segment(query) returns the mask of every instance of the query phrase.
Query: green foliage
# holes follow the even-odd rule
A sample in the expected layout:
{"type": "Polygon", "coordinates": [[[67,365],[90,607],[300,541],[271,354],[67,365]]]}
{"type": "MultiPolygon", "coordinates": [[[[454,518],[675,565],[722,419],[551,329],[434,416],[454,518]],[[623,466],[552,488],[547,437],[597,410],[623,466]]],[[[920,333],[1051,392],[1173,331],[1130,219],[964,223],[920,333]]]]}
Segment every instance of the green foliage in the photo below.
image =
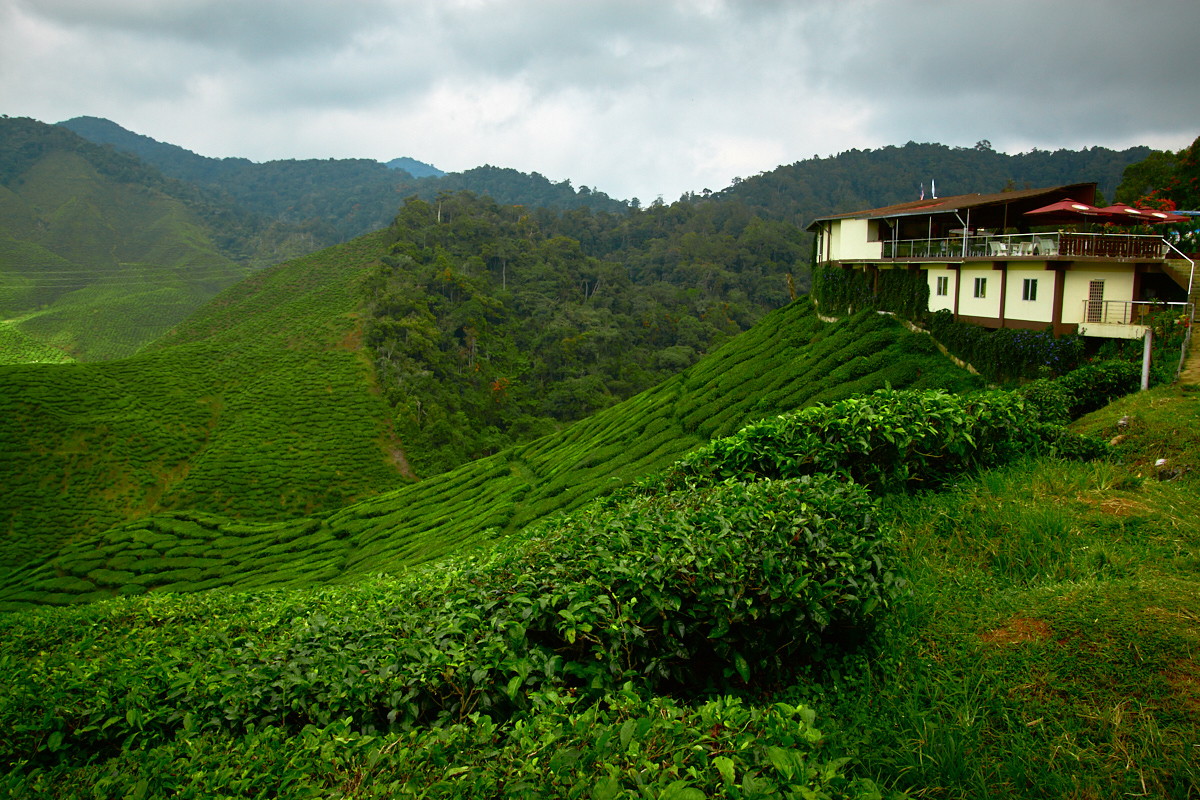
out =
{"type": "Polygon", "coordinates": [[[404,484],[389,452],[398,447],[390,435],[387,406],[373,390],[371,368],[357,353],[354,280],[379,252],[380,241],[368,239],[260,273],[222,295],[214,304],[152,348],[129,360],[90,364],[0,366],[0,568],[40,564],[62,545],[151,513],[187,508],[265,521],[299,517],[336,508],[361,497],[404,484]]]}
{"type": "Polygon", "coordinates": [[[925,270],[891,269],[879,271],[877,278],[863,271],[822,263],[814,268],[813,293],[823,313],[837,317],[865,309],[873,309],[895,313],[906,319],[917,321],[922,320],[928,312],[929,291],[925,270]]]}
{"type": "Polygon", "coordinates": [[[0,322],[0,364],[53,363],[66,363],[74,360],[63,351],[43,344],[30,337],[8,322],[0,322]]]}
{"type": "Polygon", "coordinates": [[[1068,334],[1055,338],[1051,330],[1037,331],[1006,328],[991,330],[969,323],[954,320],[951,311],[941,310],[931,316],[930,330],[934,338],[950,352],[975,367],[988,379],[994,381],[1039,377],[1046,374],[1061,375],[1075,368],[1085,353],[1085,338],[1077,334],[1068,334]]]}
{"type": "Polygon", "coordinates": [[[1072,455],[1091,459],[1103,453],[1098,442],[1082,442],[1060,427],[1042,422],[1036,409],[1028,407],[1019,394],[997,391],[957,396],[938,391],[898,391],[889,389],[803,410],[749,425],[736,435],[716,440],[690,453],[646,487],[704,486],[727,479],[786,478],[843,471],[857,483],[882,491],[903,487],[935,486],[948,477],[965,471],[1007,461],[1020,453],[1068,451],[1072,455]]]}
{"type": "Polygon", "coordinates": [[[410,197],[391,228],[391,252],[362,286],[369,316],[364,338],[373,350],[379,384],[395,411],[396,430],[417,473],[427,476],[534,438],[628,398],[687,367],[788,299],[783,275],[794,268],[798,234],[779,225],[679,204],[621,218],[581,211],[557,217],[462,193],[440,195],[435,206],[410,197]],[[558,234],[565,230],[590,242],[592,248],[623,260],[621,265],[588,256],[579,240],[558,234]],[[767,289],[766,275],[777,279],[775,290],[767,289]]]}
{"type": "Polygon", "coordinates": [[[1032,408],[1036,409],[1040,418],[1048,422],[1064,424],[1107,405],[1116,399],[1137,391],[1140,386],[1141,369],[1138,365],[1128,361],[1108,360],[1087,364],[1057,379],[1040,379],[1022,386],[1018,391],[1032,408]]]}
{"type": "Polygon", "coordinates": [[[873,307],[875,299],[873,286],[869,277],[864,271],[845,268],[828,264],[819,264],[814,267],[812,293],[823,314],[834,316],[840,316],[873,307]]]}
{"type": "Polygon", "coordinates": [[[1059,381],[1071,396],[1070,416],[1074,418],[1103,407],[1113,400],[1137,390],[1140,385],[1140,366],[1131,362],[1115,361],[1105,361],[1085,365],[1063,376],[1059,381]]]}
{"type": "Polygon", "coordinates": [[[264,261],[261,249],[278,249],[281,242],[265,228],[267,224],[218,203],[123,154],[91,144],[64,129],[25,119],[0,119],[0,304],[0,316],[32,339],[69,353],[82,362],[129,356],[264,261]]]}

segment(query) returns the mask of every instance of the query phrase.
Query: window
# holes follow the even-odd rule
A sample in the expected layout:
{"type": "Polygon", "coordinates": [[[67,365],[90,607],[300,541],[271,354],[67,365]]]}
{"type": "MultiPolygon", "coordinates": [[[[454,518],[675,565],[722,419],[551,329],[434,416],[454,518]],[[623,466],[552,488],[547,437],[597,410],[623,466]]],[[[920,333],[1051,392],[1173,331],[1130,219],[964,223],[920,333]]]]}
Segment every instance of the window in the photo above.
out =
{"type": "Polygon", "coordinates": [[[1024,279],[1023,281],[1022,300],[1027,301],[1037,301],[1037,279],[1024,279]]]}
{"type": "Polygon", "coordinates": [[[985,278],[978,277],[974,279],[974,298],[982,298],[986,297],[986,285],[987,279],[985,278]]]}
{"type": "Polygon", "coordinates": [[[949,281],[948,276],[938,276],[936,284],[936,296],[948,296],[948,287],[949,281]]]}

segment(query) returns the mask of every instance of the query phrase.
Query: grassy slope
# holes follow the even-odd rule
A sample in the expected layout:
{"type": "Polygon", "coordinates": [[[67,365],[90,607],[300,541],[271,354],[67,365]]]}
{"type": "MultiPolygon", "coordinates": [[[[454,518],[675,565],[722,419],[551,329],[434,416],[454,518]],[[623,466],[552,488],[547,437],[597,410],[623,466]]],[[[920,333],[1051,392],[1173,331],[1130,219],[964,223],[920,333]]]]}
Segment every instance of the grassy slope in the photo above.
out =
{"type": "Polygon", "coordinates": [[[1109,439],[1121,432],[1117,420],[1128,414],[1131,422],[1112,462],[1069,464],[1046,459],[993,470],[939,494],[889,498],[885,510],[899,533],[902,557],[911,571],[914,598],[880,654],[841,665],[839,675],[792,691],[840,722],[833,744],[858,754],[862,771],[921,797],[1194,797],[1200,790],[1200,578],[1200,518],[1196,513],[1200,488],[1200,393],[1164,387],[1122,399],[1076,423],[1076,429],[1109,439]],[[1191,470],[1181,479],[1161,483],[1152,464],[1160,457],[1191,470]]]}
{"type": "Polygon", "coordinates": [[[126,360],[93,364],[0,366],[0,568],[9,568],[78,538],[151,512],[180,507],[272,521],[326,510],[404,482],[391,461],[386,407],[372,389],[372,371],[357,347],[354,276],[375,258],[381,245],[374,237],[364,239],[260,273],[226,292],[158,348],[126,360]]]}
{"type": "MultiPolygon", "coordinates": [[[[29,603],[71,603],[157,588],[185,591],[218,587],[293,586],[345,579],[427,561],[493,536],[503,535],[556,512],[570,510],[629,481],[656,471],[710,437],[729,434],[754,419],[884,386],[964,388],[975,381],[938,354],[928,338],[910,333],[892,319],[869,312],[833,325],[820,322],[806,299],[772,314],[692,368],[646,392],[546,438],[467,465],[442,475],[358,502],[319,519],[301,518],[270,526],[234,521],[195,510],[224,511],[218,501],[186,506],[188,487],[196,487],[198,474],[226,475],[252,457],[267,471],[281,468],[242,444],[262,418],[243,414],[244,426],[228,425],[225,438],[190,459],[191,473],[171,495],[186,512],[140,520],[71,545],[55,558],[30,560],[0,583],[0,608],[17,608],[29,603]]],[[[208,335],[203,353],[216,354],[219,341],[249,341],[243,326],[268,317],[251,313],[253,304],[271,305],[272,297],[259,286],[238,286],[163,345],[163,351],[142,358],[168,357],[178,348],[165,346],[208,335]]],[[[247,283],[281,280],[304,282],[292,272],[274,271],[250,279],[247,283]]],[[[293,471],[290,478],[310,487],[314,476],[293,471]]]]}
{"type": "Polygon", "coordinates": [[[49,151],[6,188],[0,186],[0,314],[31,337],[61,349],[86,362],[131,356],[138,348],[166,332],[211,297],[249,272],[218,252],[199,223],[181,202],[135,183],[124,183],[102,174],[79,152],[49,151]]]}

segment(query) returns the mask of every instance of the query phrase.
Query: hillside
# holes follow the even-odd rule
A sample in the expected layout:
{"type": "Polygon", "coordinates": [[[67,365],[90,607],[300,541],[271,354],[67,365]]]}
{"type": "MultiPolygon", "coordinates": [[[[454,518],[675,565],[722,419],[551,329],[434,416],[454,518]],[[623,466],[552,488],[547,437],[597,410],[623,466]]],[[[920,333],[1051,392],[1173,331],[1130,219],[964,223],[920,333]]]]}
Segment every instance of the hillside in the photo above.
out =
{"type": "MultiPolygon", "coordinates": [[[[190,425],[192,454],[178,452],[146,466],[143,476],[171,468],[182,474],[154,508],[131,476],[117,482],[130,488],[119,498],[130,510],[139,500],[143,511],[178,508],[103,531],[96,525],[89,536],[53,515],[69,515],[81,481],[102,474],[95,451],[88,454],[92,467],[77,478],[83,459],[67,454],[65,444],[97,435],[99,410],[72,429],[59,420],[53,431],[34,429],[30,415],[49,413],[30,398],[9,414],[32,443],[9,449],[4,496],[14,498],[5,561],[12,571],[0,583],[0,608],[13,609],[32,603],[60,603],[166,588],[184,591],[221,587],[306,585],[404,569],[492,537],[508,535],[556,512],[571,509],[664,466],[710,437],[729,434],[751,420],[885,386],[961,388],[978,384],[937,352],[928,337],[910,333],[893,319],[870,312],[836,324],[821,323],[806,299],[774,313],[688,370],[635,397],[550,436],[462,466],[450,472],[337,509],[328,485],[338,466],[299,459],[256,426],[285,435],[286,426],[271,415],[285,416],[296,431],[308,408],[322,411],[307,420],[312,444],[346,436],[330,405],[261,378],[242,393],[234,379],[216,388],[202,404],[183,392],[154,394],[164,406],[151,416],[165,427],[190,425]],[[37,484],[26,477],[39,462],[26,452],[54,453],[37,484]],[[246,408],[250,401],[269,401],[276,391],[276,406],[255,415],[246,408]],[[306,491],[313,510],[326,510],[321,516],[303,516],[306,491]],[[229,511],[244,512],[245,522],[228,518],[229,511]]],[[[217,359],[226,375],[238,364],[254,375],[253,362],[269,351],[242,345],[250,353],[224,356],[218,346],[177,344],[117,365],[91,365],[101,374],[133,373],[186,356],[170,373],[185,381],[184,364],[217,359]]],[[[247,288],[231,294],[177,338],[216,333],[214,343],[233,334],[253,303],[271,304],[275,300],[247,288]]],[[[342,494],[387,487],[379,471],[366,473],[369,448],[363,447],[361,463],[345,465],[342,494]]],[[[335,351],[319,357],[327,375],[336,363],[354,362],[353,353],[335,351]]],[[[316,361],[321,338],[315,338],[299,359],[316,361]]],[[[343,398],[353,397],[346,386],[327,377],[343,398]]],[[[147,400],[113,397],[144,410],[147,400]]],[[[263,335],[299,337],[295,331],[262,331],[263,335]]],[[[19,374],[26,382],[42,375],[27,368],[19,374]]],[[[251,281],[288,274],[277,268],[251,281]]],[[[302,294],[292,304],[298,310],[312,298],[302,294]]],[[[33,385],[13,394],[37,398],[33,385]]],[[[101,501],[92,495],[87,511],[94,514],[101,501]]],[[[124,424],[140,425],[145,413],[124,424]]],[[[353,330],[346,319],[341,337],[353,330]]],[[[323,341],[341,338],[332,330],[323,341]]]]}
{"type": "Polygon", "coordinates": [[[1006,186],[1016,188],[1045,187],[1095,181],[1101,196],[1112,201],[1127,166],[1143,160],[1152,152],[1147,146],[1118,151],[1097,147],[1080,150],[1034,151],[1012,155],[995,151],[984,141],[971,148],[910,142],[905,145],[863,150],[852,149],[826,158],[815,156],[740,180],[715,196],[722,199],[737,199],[763,217],[788,221],[803,227],[817,216],[880,207],[917,199],[923,186],[927,196],[933,196],[934,183],[939,196],[1001,192],[1006,186]]]}
{"type": "Polygon", "coordinates": [[[169,329],[221,290],[249,274],[268,251],[287,253],[286,233],[204,198],[193,189],[165,180],[158,172],[132,159],[86,142],[67,130],[23,119],[0,119],[0,319],[36,341],[63,351],[83,362],[125,357],[169,329]]]}
{"type": "Polygon", "coordinates": [[[626,205],[599,192],[572,188],[569,180],[555,184],[539,174],[485,166],[458,173],[430,172],[415,161],[409,164],[424,175],[403,174],[392,167],[395,161],[385,164],[369,159],[290,159],[256,163],[243,158],[210,158],[127,130],[108,120],[91,117],[80,117],[57,123],[96,143],[112,145],[122,152],[132,153],[169,176],[214,190],[243,208],[289,224],[305,226],[317,239],[317,248],[344,241],[388,225],[402,199],[415,195],[432,202],[440,192],[470,191],[491,196],[499,203],[567,208],[585,207],[612,213],[624,212],[626,205]]]}
{"type": "MultiPolygon", "coordinates": [[[[0,744],[6,786],[13,795],[202,796],[283,793],[295,797],[803,797],[1187,797],[1200,787],[1195,761],[1200,644],[1200,589],[1195,580],[1198,394],[1165,387],[1126,398],[1078,422],[1078,429],[1103,437],[1125,430],[1110,459],[1067,460],[1046,449],[1047,440],[1085,442],[1041,423],[1006,392],[960,398],[935,392],[884,392],[770,421],[693,455],[657,480],[501,543],[491,552],[467,553],[394,577],[376,575],[347,585],[252,593],[154,594],[80,606],[0,615],[0,723],[12,732],[0,744]],[[1163,451],[1192,471],[1162,482],[1146,474],[1163,451]],[[850,456],[852,478],[836,468],[838,456],[850,456]],[[949,479],[917,490],[937,473],[949,479]]],[[[162,531],[140,530],[90,551],[94,559],[124,548],[131,572],[168,546],[162,531]]],[[[203,525],[176,519],[180,548],[228,544],[203,525]]],[[[321,533],[318,522],[307,538],[257,545],[293,562],[321,533]]],[[[797,303],[793,324],[811,315],[797,303]]]]}
{"type": "Polygon", "coordinates": [[[0,366],[0,562],[6,569],[36,554],[127,520],[164,509],[189,508],[269,520],[334,509],[351,500],[399,485],[405,480],[395,464],[387,409],[374,386],[371,366],[359,347],[356,279],[379,255],[382,242],[378,235],[257,273],[226,291],[167,339],[172,343],[127,359],[93,364],[39,364],[0,366]]]}

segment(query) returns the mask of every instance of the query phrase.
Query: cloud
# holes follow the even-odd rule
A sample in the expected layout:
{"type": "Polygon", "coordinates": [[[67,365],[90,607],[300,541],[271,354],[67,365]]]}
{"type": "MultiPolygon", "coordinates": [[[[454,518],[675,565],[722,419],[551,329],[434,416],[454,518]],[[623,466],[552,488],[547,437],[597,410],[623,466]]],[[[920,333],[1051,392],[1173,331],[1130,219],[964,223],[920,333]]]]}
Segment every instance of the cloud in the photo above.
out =
{"type": "Polygon", "coordinates": [[[1200,28],[1200,3],[1171,1],[1054,3],[1011,0],[1001,5],[938,2],[636,1],[568,3],[545,0],[360,0],[356,2],[180,0],[0,0],[0,91],[9,112],[55,121],[82,114],[102,115],[136,131],[210,155],[240,155],[260,160],[295,157],[415,157],[449,170],[491,163],[594,186],[615,196],[675,199],[682,191],[725,187],[730,181],[813,155],[917,140],[969,145],[985,137],[1001,150],[1137,144],[1182,147],[1199,133],[1200,100],[1189,84],[1198,60],[1189,38],[1200,28]]]}

